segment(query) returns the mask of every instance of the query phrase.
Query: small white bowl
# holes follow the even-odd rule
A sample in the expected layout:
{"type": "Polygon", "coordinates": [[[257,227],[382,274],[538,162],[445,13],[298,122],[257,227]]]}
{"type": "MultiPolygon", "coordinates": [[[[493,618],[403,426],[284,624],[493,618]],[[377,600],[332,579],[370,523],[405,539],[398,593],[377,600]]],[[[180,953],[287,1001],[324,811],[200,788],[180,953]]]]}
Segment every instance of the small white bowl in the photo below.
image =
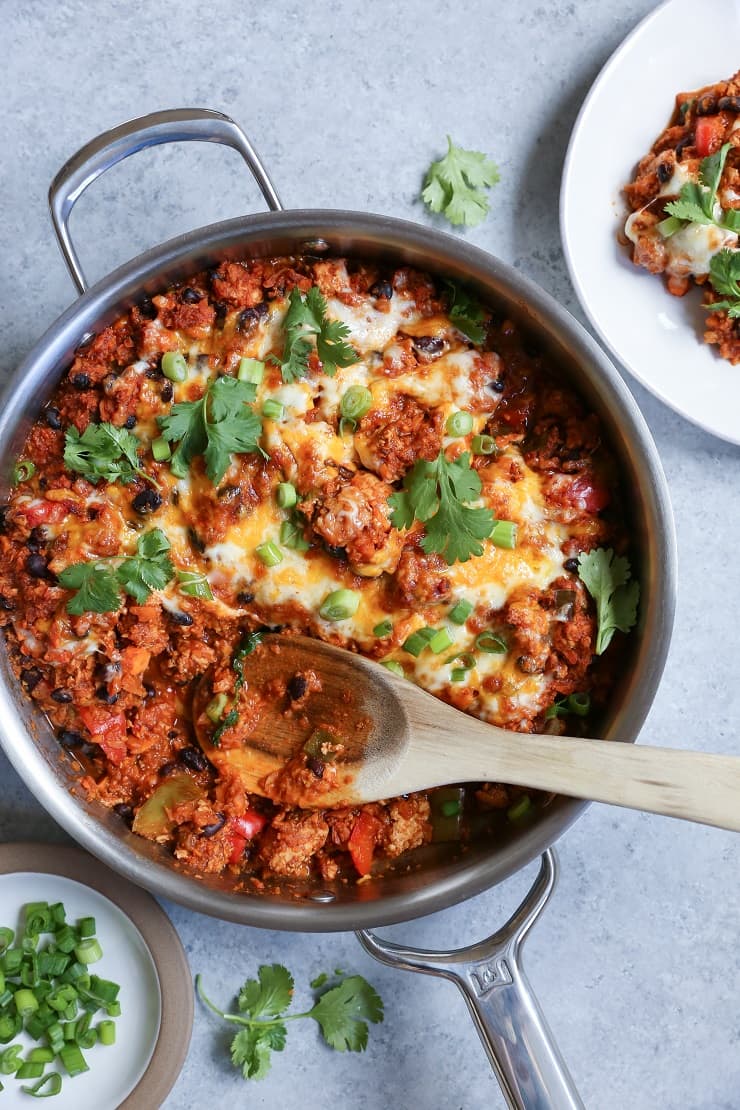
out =
{"type": "Polygon", "coordinates": [[[589,322],[617,360],[650,391],[693,423],[730,442],[740,444],[740,365],[732,366],[701,339],[706,312],[701,306],[701,291],[694,289],[681,299],[668,294],[662,278],[632,264],[629,249],[618,244],[617,235],[629,211],[620,191],[670,118],[676,94],[731,77],[740,67],[740,1],[724,0],[666,0],[633,30],[605,65],[582,106],[571,137],[564,166],[560,200],[560,222],[563,247],[572,282],[589,322]]]}

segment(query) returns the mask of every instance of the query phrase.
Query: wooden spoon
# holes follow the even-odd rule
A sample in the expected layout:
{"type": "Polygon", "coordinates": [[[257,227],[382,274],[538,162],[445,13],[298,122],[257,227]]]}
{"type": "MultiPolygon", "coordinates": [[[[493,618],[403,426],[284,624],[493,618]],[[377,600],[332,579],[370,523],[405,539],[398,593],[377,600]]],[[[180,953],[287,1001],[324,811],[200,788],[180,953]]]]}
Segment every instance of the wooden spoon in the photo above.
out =
{"type": "Polygon", "coordinates": [[[445,784],[463,782],[500,782],[662,814],[740,831],[740,758],[552,735],[523,734],[500,729],[461,712],[376,663],[309,637],[269,635],[246,661],[244,697],[248,698],[249,733],[240,737],[238,728],[224,732],[218,747],[211,742],[214,727],[203,710],[212,692],[207,679],[195,695],[194,712],[197,734],[204,751],[222,774],[240,781],[245,790],[308,809],[375,801],[445,784]],[[299,693],[304,683],[321,688],[292,699],[285,688],[299,693]]]}

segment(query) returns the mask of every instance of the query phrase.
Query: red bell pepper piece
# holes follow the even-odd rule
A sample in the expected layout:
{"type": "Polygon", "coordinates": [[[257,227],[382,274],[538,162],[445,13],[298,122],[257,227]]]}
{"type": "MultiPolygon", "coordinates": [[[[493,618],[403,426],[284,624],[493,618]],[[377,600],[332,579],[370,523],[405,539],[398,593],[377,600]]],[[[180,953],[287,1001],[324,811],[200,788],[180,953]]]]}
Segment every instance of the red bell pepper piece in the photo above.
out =
{"type": "Polygon", "coordinates": [[[586,512],[595,513],[600,511],[608,505],[610,500],[610,493],[606,486],[592,477],[580,476],[572,482],[564,496],[568,503],[586,512]]]}
{"type": "Polygon", "coordinates": [[[242,816],[230,818],[227,827],[227,833],[231,840],[232,848],[228,862],[235,865],[242,858],[247,842],[259,834],[267,823],[267,818],[255,810],[247,810],[242,816]]]}
{"type": "Polygon", "coordinates": [[[127,725],[126,718],[122,712],[112,714],[103,708],[95,706],[84,706],[79,708],[78,713],[86,728],[111,762],[118,765],[127,755],[126,737],[127,725]]]}
{"type": "Polygon", "coordinates": [[[712,154],[721,147],[725,131],[725,125],[721,116],[702,116],[697,119],[695,134],[695,143],[698,155],[703,158],[712,154]]]}
{"type": "Polygon", "coordinates": [[[70,507],[69,502],[45,500],[34,504],[26,505],[19,509],[30,527],[36,527],[42,524],[49,524],[60,523],[67,517],[70,507]]]}
{"type": "Polygon", "coordinates": [[[381,826],[377,818],[363,810],[359,815],[354,825],[348,841],[348,848],[354,865],[359,874],[363,876],[369,873],[371,869],[376,838],[381,826]]]}

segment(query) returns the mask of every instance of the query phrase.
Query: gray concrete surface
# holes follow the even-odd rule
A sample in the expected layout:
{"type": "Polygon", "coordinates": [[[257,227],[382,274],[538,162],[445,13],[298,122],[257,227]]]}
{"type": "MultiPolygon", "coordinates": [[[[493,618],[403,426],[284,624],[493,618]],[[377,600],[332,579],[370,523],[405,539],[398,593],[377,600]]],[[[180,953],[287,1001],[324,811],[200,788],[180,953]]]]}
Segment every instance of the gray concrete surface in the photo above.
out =
{"type": "MultiPolygon", "coordinates": [[[[3,0],[2,15],[2,187],[0,205],[0,362],[5,375],[74,295],[46,217],[46,189],[56,169],[83,141],[129,117],[172,105],[211,106],[233,115],[253,138],[288,206],[345,207],[428,221],[416,198],[422,171],[443,150],[445,133],[496,158],[502,171],[490,218],[468,238],[527,272],[580,317],[561,254],[557,216],[559,179],[567,140],[580,103],[606,57],[652,5],[649,0],[522,4],[476,0],[458,5],[377,0],[369,4],[228,1],[167,3],[3,0]]],[[[563,878],[552,904],[527,946],[526,966],[589,1110],[736,1110],[740,1105],[739,840],[730,834],[594,806],[559,844],[563,878]]],[[[189,1060],[165,1106],[171,1110],[227,1104],[310,1110],[329,1107],[487,1110],[504,1104],[461,999],[446,983],[380,968],[363,955],[352,936],[279,935],[231,926],[168,905],[195,971],[202,971],[214,998],[224,1000],[260,962],[284,961],[304,986],[320,969],[340,965],[367,974],[384,996],[387,1017],[364,1056],[331,1054],[310,1029],[291,1027],[288,1046],[263,1084],[245,1084],[229,1066],[222,1027],[198,1009],[189,1060]]],[[[739,452],[692,427],[629,381],[656,438],[674,498],[680,553],[680,596],[672,654],[642,740],[729,752],[739,750],[739,452]]],[[[84,263],[94,278],[155,242],[191,228],[258,208],[261,198],[233,152],[192,145],[145,153],[112,171],[80,204],[72,223],[84,263]]],[[[392,931],[395,936],[437,945],[466,942],[495,928],[524,886],[527,875],[452,910],[392,931]]],[[[0,755],[0,840],[62,837],[0,755]]]]}

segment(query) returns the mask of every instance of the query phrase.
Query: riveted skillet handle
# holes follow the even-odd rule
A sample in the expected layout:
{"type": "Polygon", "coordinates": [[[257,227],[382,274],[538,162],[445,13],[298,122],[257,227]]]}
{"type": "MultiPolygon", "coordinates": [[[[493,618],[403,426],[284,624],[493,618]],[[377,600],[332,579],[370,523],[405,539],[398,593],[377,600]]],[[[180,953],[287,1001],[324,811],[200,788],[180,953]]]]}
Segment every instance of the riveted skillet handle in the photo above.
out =
{"type": "Polygon", "coordinates": [[[72,208],[87,187],[113,165],[144,148],[167,143],[185,141],[206,141],[230,146],[240,153],[258,184],[270,210],[282,211],[282,205],[275,189],[252,145],[237,124],[225,114],[205,109],[178,109],[159,112],[132,120],[102,134],[84,146],[68,160],[54,178],[49,191],[49,203],[53,225],[62,254],[78,291],[84,294],[87,283],[69,233],[68,222],[72,208]]]}
{"type": "Polygon", "coordinates": [[[437,952],[407,948],[385,941],[367,930],[356,934],[367,953],[388,965],[450,979],[461,990],[508,1104],[514,1110],[584,1110],[584,1106],[520,965],[520,950],[526,936],[546,904],[555,886],[557,873],[554,853],[549,849],[543,856],[538,877],[525,899],[503,928],[485,940],[461,950],[437,952]]]}

